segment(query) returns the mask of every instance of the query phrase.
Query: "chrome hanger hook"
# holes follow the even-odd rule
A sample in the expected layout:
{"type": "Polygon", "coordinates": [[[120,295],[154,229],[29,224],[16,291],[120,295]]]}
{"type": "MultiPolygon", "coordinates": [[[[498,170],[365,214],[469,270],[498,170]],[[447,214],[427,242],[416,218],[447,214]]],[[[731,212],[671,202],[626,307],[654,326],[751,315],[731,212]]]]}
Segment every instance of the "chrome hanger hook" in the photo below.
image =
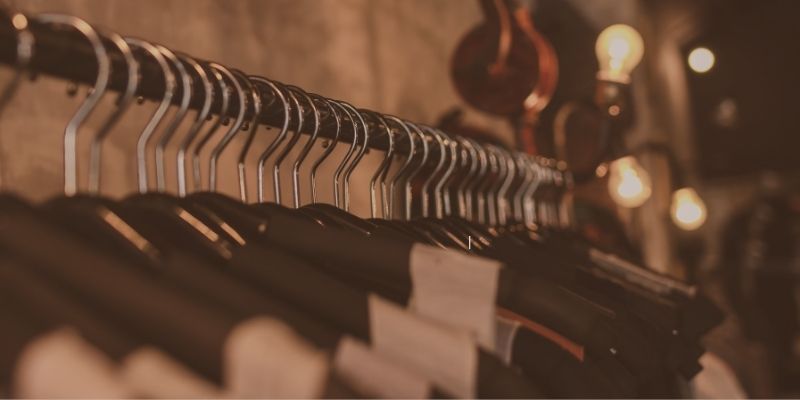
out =
{"type": "Polygon", "coordinates": [[[425,135],[420,127],[413,123],[406,121],[406,124],[412,128],[412,132],[416,134],[421,141],[423,154],[419,163],[411,172],[405,180],[405,220],[410,220],[411,218],[413,201],[412,194],[412,184],[413,180],[421,171],[427,163],[430,152],[430,147],[425,135]]]}
{"type": "Polygon", "coordinates": [[[234,74],[239,78],[242,83],[251,94],[251,111],[252,115],[247,124],[251,130],[243,146],[237,159],[237,165],[240,195],[240,198],[243,203],[247,203],[246,164],[246,159],[253,142],[257,130],[260,123],[260,119],[262,115],[263,104],[260,91],[257,90],[255,86],[245,74],[237,70],[233,70],[234,74]]]}
{"type": "MultiPolygon", "coordinates": [[[[311,167],[310,173],[312,197],[312,203],[318,203],[316,181],[317,171],[320,166],[331,154],[338,143],[342,126],[341,118],[337,109],[332,101],[323,97],[316,95],[312,95],[325,103],[332,117],[334,118],[335,130],[334,136],[328,144],[324,151],[311,167]]],[[[333,193],[335,197],[337,192],[333,193]]]]}
{"type": "Polygon", "coordinates": [[[126,86],[124,92],[119,97],[116,103],[116,109],[100,127],[92,139],[90,146],[89,171],[88,192],[92,194],[98,194],[100,189],[101,179],[101,167],[103,143],[105,139],[135,99],[136,94],[139,84],[139,64],[129,46],[121,36],[113,32],[98,29],[97,31],[109,40],[117,49],[122,54],[126,67],[127,75],[126,86]]]}
{"type": "MultiPolygon", "coordinates": [[[[423,131],[425,131],[437,142],[439,150],[439,157],[436,165],[423,184],[421,191],[422,197],[422,216],[427,217],[430,215],[429,210],[430,196],[430,192],[429,188],[435,177],[442,169],[444,167],[446,155],[446,148],[443,137],[435,130],[427,126],[422,126],[423,131]]],[[[437,216],[441,215],[441,200],[434,194],[435,207],[437,216]]]]}
{"type": "MultiPolygon", "coordinates": [[[[215,93],[213,85],[205,69],[197,61],[190,57],[180,53],[178,56],[184,63],[190,65],[200,79],[203,91],[203,103],[184,139],[180,144],[176,156],[176,162],[178,186],[178,196],[185,197],[187,193],[186,152],[204,124],[210,113],[211,107],[215,93]]],[[[198,178],[195,182],[199,182],[198,178]]]]}
{"type": "MultiPolygon", "coordinates": [[[[270,157],[286,137],[291,119],[291,112],[290,105],[284,92],[273,82],[263,77],[250,75],[249,79],[253,82],[268,87],[273,95],[281,102],[283,114],[283,123],[277,136],[268,146],[263,153],[259,156],[257,165],[258,197],[258,202],[262,204],[265,200],[264,187],[264,172],[267,159],[270,157]]],[[[280,188],[275,180],[274,193],[274,199],[277,204],[280,204],[280,188]]]]}
{"type": "Polygon", "coordinates": [[[353,155],[357,147],[358,139],[358,125],[354,116],[348,107],[345,107],[342,102],[337,101],[333,101],[333,104],[339,107],[343,113],[350,121],[352,127],[353,137],[351,144],[346,153],[337,167],[334,173],[333,180],[335,207],[343,208],[341,204],[340,186],[341,176],[347,166],[350,159],[353,155]]]}
{"type": "MultiPolygon", "coordinates": [[[[280,168],[282,163],[297,143],[304,127],[305,119],[305,109],[298,99],[297,92],[286,86],[286,90],[291,102],[293,103],[297,112],[296,123],[293,134],[281,152],[275,158],[273,166],[273,178],[275,187],[276,197],[275,202],[280,205],[280,168]]],[[[299,208],[299,188],[295,188],[293,184],[293,201],[299,208]]],[[[306,94],[303,99],[309,104],[312,102],[306,94]]]]}
{"type": "Polygon", "coordinates": [[[165,129],[160,140],[156,143],[155,152],[156,180],[156,188],[158,192],[162,193],[166,191],[165,149],[168,143],[187,114],[192,96],[192,78],[188,73],[182,61],[169,49],[161,45],[156,45],[156,47],[162,54],[167,61],[175,68],[180,78],[177,82],[182,94],[178,110],[170,123],[165,129]]]}
{"type": "Polygon", "coordinates": [[[97,61],[98,71],[93,88],[89,95],[81,104],[66,127],[64,134],[64,191],[67,196],[74,196],[77,192],[77,183],[78,170],[77,161],[77,137],[79,128],[95,108],[106,91],[110,77],[110,59],[99,35],[87,22],[76,17],[58,14],[39,14],[33,18],[42,23],[65,25],[70,26],[83,35],[86,40],[91,44],[97,61]]]}
{"type": "Polygon", "coordinates": [[[408,155],[403,163],[397,171],[395,175],[391,180],[389,187],[389,197],[390,201],[388,207],[388,214],[386,218],[393,219],[394,211],[394,199],[396,199],[396,184],[401,181],[404,176],[409,172],[412,166],[412,162],[416,151],[416,146],[413,134],[406,123],[402,120],[394,116],[385,116],[390,121],[400,126],[408,139],[409,143],[409,148],[408,155]]]}
{"type": "MultiPolygon", "coordinates": [[[[193,149],[191,155],[191,159],[193,170],[193,182],[195,190],[200,190],[202,186],[202,179],[200,153],[207,143],[227,118],[228,108],[229,110],[231,92],[230,87],[225,83],[225,79],[221,73],[216,69],[212,68],[210,64],[206,64],[208,69],[219,87],[217,91],[221,102],[221,106],[217,117],[205,134],[193,149]]],[[[194,140],[193,136],[190,143],[194,140]]]]}
{"type": "MultiPolygon", "coordinates": [[[[306,101],[312,111],[313,121],[313,126],[311,134],[308,140],[300,151],[292,166],[293,198],[295,208],[299,208],[301,203],[299,175],[300,168],[316,141],[320,130],[321,122],[320,112],[310,95],[301,89],[295,86],[289,86],[288,89],[294,91],[302,96],[306,101]]],[[[300,132],[298,131],[295,137],[299,138],[300,132]]],[[[295,139],[293,143],[297,143],[295,139]]]]}
{"type": "Polygon", "coordinates": [[[474,177],[477,173],[479,164],[478,159],[478,155],[472,142],[462,137],[458,137],[457,139],[463,148],[463,153],[462,157],[469,165],[469,169],[458,186],[457,189],[457,195],[459,206],[459,216],[470,221],[472,218],[472,194],[467,192],[467,188],[473,181],[474,177]]]}
{"type": "Polygon", "coordinates": [[[377,218],[377,202],[376,183],[381,178],[381,203],[382,217],[386,218],[389,213],[385,181],[384,180],[394,154],[394,142],[392,129],[390,128],[383,115],[373,111],[363,111],[369,116],[376,120],[378,124],[382,127],[387,136],[389,145],[384,158],[379,165],[371,179],[369,184],[370,192],[370,204],[371,218],[377,218]]]}
{"type": "Polygon", "coordinates": [[[209,160],[209,191],[216,191],[217,185],[217,166],[219,157],[226,148],[235,135],[240,129],[244,122],[245,114],[247,110],[247,96],[238,80],[227,67],[217,63],[209,63],[210,67],[218,71],[232,83],[238,100],[238,113],[234,122],[217,145],[212,149],[209,160]]]}
{"type": "Polygon", "coordinates": [[[137,168],[138,184],[140,193],[145,193],[148,189],[148,184],[146,150],[148,142],[150,138],[165,115],[170,105],[175,92],[176,82],[175,77],[169,67],[165,58],[157,47],[143,40],[132,38],[125,38],[126,42],[130,45],[141,49],[150,55],[158,64],[162,72],[165,84],[164,93],[159,105],[156,110],[139,136],[136,149],[137,155],[137,168]]]}
{"type": "MultiPolygon", "coordinates": [[[[434,191],[437,201],[437,218],[441,218],[445,215],[448,216],[452,215],[452,211],[449,187],[446,185],[452,176],[458,161],[458,146],[456,142],[450,138],[447,134],[440,130],[436,129],[436,132],[440,135],[444,136],[446,148],[449,152],[449,161],[448,166],[442,176],[434,187],[434,191]]],[[[443,157],[447,157],[447,152],[445,152],[443,157]]]]}
{"type": "Polygon", "coordinates": [[[350,191],[350,180],[353,172],[362,159],[369,145],[369,128],[362,116],[360,111],[356,109],[351,105],[342,101],[342,105],[346,108],[350,109],[351,113],[358,121],[356,127],[360,122],[361,130],[363,137],[363,143],[350,164],[345,170],[343,181],[344,188],[343,192],[344,196],[344,210],[349,212],[351,200],[350,191]]]}

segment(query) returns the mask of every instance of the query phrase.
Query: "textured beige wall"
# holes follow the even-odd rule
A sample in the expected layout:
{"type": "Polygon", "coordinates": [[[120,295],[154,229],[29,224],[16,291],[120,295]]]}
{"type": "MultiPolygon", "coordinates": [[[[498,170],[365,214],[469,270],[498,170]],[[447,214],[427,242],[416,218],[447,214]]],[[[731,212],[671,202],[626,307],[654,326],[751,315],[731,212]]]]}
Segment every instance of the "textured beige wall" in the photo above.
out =
{"type": "MultiPolygon", "coordinates": [[[[464,33],[481,19],[476,1],[460,0],[112,0],[17,0],[17,5],[26,12],[63,12],[81,17],[94,24],[110,28],[121,34],[144,38],[199,57],[303,87],[307,90],[417,121],[432,123],[445,110],[460,103],[450,83],[448,69],[450,54],[464,33]]],[[[65,82],[41,78],[34,83],[25,85],[0,122],[4,187],[15,189],[34,199],[43,199],[62,190],[61,134],[70,114],[87,91],[84,87],[76,98],[67,97],[65,82]]],[[[109,139],[103,166],[103,193],[118,196],[136,189],[136,170],[133,147],[137,133],[155,106],[148,102],[131,110],[109,139]]],[[[355,174],[354,197],[359,214],[368,213],[365,181],[380,155],[373,152],[355,174]]],[[[234,143],[221,165],[221,189],[231,194],[237,194],[233,161],[238,143],[234,143]]],[[[110,102],[96,112],[81,136],[84,142],[110,109],[110,102]]],[[[258,145],[263,148],[272,134],[261,128],[258,145]]],[[[330,192],[329,178],[319,182],[324,195],[330,192]]],[[[290,182],[287,174],[282,182],[290,182]]]]}

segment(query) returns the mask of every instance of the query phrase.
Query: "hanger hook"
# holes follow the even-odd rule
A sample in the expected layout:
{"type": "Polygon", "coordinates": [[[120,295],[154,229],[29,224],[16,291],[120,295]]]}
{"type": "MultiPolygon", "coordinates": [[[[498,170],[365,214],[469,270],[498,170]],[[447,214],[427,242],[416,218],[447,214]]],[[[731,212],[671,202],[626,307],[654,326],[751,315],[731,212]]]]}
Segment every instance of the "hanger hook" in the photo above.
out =
{"type": "MultiPolygon", "coordinates": [[[[260,84],[269,88],[274,98],[276,98],[281,102],[283,114],[283,122],[278,135],[268,146],[258,159],[257,179],[258,183],[258,202],[262,203],[265,201],[264,186],[264,173],[266,161],[274,152],[282,142],[286,136],[288,131],[291,118],[291,108],[286,96],[282,90],[273,82],[263,77],[250,75],[249,79],[256,84],[260,84]]],[[[274,188],[274,198],[277,204],[279,204],[280,191],[277,182],[274,188]]]]}
{"type": "Polygon", "coordinates": [[[420,140],[422,147],[422,151],[423,153],[419,163],[409,174],[405,181],[405,220],[411,220],[411,209],[413,204],[412,193],[412,184],[413,180],[421,171],[426,164],[427,164],[430,152],[429,142],[419,126],[413,123],[406,121],[406,124],[411,127],[413,133],[415,133],[420,140]]]}
{"type": "Polygon", "coordinates": [[[474,191],[476,211],[476,218],[479,223],[483,224],[487,224],[486,199],[483,195],[483,190],[486,183],[490,178],[491,173],[493,172],[489,156],[487,150],[475,141],[475,147],[478,153],[480,166],[479,175],[474,185],[471,189],[474,191]]]}
{"type": "Polygon", "coordinates": [[[524,222],[524,198],[525,190],[532,179],[532,173],[528,167],[526,158],[524,153],[516,153],[514,156],[515,168],[521,175],[519,184],[512,194],[512,211],[515,222],[524,222]]]}
{"type": "MultiPolygon", "coordinates": [[[[429,188],[435,177],[442,169],[444,166],[446,154],[446,147],[443,139],[436,130],[427,126],[422,126],[422,130],[426,132],[437,142],[439,150],[439,157],[436,165],[423,184],[421,191],[422,195],[422,213],[423,217],[428,217],[429,215],[430,192],[429,188]]],[[[440,199],[435,198],[436,215],[441,215],[441,206],[440,199]]]]}
{"type": "Polygon", "coordinates": [[[246,158],[252,145],[262,115],[263,103],[261,97],[261,93],[257,90],[255,86],[244,73],[238,70],[232,71],[242,83],[251,95],[251,117],[247,124],[251,130],[243,146],[237,159],[238,176],[239,184],[240,198],[243,203],[247,203],[246,167],[245,169],[246,158]]]}
{"type": "Polygon", "coordinates": [[[175,92],[176,84],[175,76],[170,69],[165,58],[155,45],[142,40],[134,38],[125,38],[126,42],[131,46],[141,49],[150,55],[157,63],[162,72],[165,84],[164,93],[159,105],[154,113],[138,137],[136,150],[137,154],[137,167],[138,185],[140,193],[144,193],[148,190],[147,161],[146,150],[148,142],[150,138],[165,115],[170,105],[175,92]]]}
{"type": "Polygon", "coordinates": [[[88,192],[92,194],[99,193],[101,178],[101,170],[102,148],[104,140],[111,131],[134,100],[139,83],[139,65],[131,49],[122,37],[116,33],[99,29],[95,30],[108,40],[121,53],[126,66],[127,73],[125,90],[119,97],[116,103],[116,109],[102,124],[92,139],[90,145],[89,171],[88,192]]]}
{"type": "Polygon", "coordinates": [[[467,172],[463,177],[457,188],[457,195],[460,211],[459,216],[470,221],[472,218],[472,202],[471,193],[468,197],[467,188],[474,178],[478,171],[478,159],[477,152],[471,142],[462,137],[457,138],[463,149],[462,150],[464,154],[462,158],[464,161],[469,163],[469,168],[467,172]]]}
{"type": "Polygon", "coordinates": [[[506,170],[506,175],[497,191],[498,219],[499,224],[503,226],[507,224],[509,220],[510,210],[511,206],[507,196],[510,188],[517,174],[516,165],[514,159],[508,151],[502,148],[496,147],[500,158],[504,161],[506,170]]]}
{"type": "MultiPolygon", "coordinates": [[[[200,153],[207,143],[213,136],[219,128],[228,117],[227,116],[230,104],[231,91],[223,76],[218,70],[211,67],[210,64],[205,64],[218,86],[217,92],[221,103],[220,109],[216,119],[208,129],[206,133],[194,147],[191,153],[191,161],[193,169],[193,183],[196,190],[199,190],[202,186],[202,179],[200,153]]],[[[189,144],[194,141],[194,137],[189,140],[189,144]]]]}
{"type": "Polygon", "coordinates": [[[370,180],[369,186],[370,190],[370,209],[372,218],[377,218],[377,199],[376,184],[379,178],[382,180],[381,185],[381,207],[383,219],[387,217],[389,208],[384,180],[394,154],[394,144],[393,133],[384,116],[376,112],[368,110],[361,111],[368,116],[373,118],[383,129],[388,139],[388,148],[383,159],[370,180]]]}
{"type": "Polygon", "coordinates": [[[325,103],[331,115],[334,119],[335,129],[334,137],[333,138],[320,156],[312,166],[310,172],[312,196],[312,203],[318,203],[317,195],[316,180],[317,171],[320,166],[331,154],[338,143],[342,125],[341,118],[332,101],[323,97],[317,95],[313,95],[325,103]]]}
{"type": "Polygon", "coordinates": [[[527,155],[528,165],[533,174],[533,178],[525,191],[524,200],[525,198],[525,223],[529,228],[533,228],[537,225],[538,221],[536,213],[536,202],[535,195],[542,182],[543,177],[542,174],[542,170],[535,157],[531,155],[527,155]]]}
{"type": "Polygon", "coordinates": [[[389,115],[385,117],[390,121],[400,126],[408,139],[409,145],[408,155],[403,163],[397,171],[395,175],[391,180],[389,187],[389,196],[390,202],[388,208],[388,213],[387,218],[391,220],[394,214],[394,201],[396,198],[396,186],[410,170],[412,166],[413,159],[415,155],[416,146],[413,134],[406,123],[402,120],[394,116],[389,115]]]}
{"type": "Polygon", "coordinates": [[[89,95],[81,104],[66,127],[64,135],[64,188],[66,196],[71,196],[77,194],[77,137],[79,128],[95,108],[106,91],[110,77],[110,59],[100,37],[94,29],[85,21],[76,17],[58,14],[39,14],[33,19],[43,23],[65,25],[70,26],[83,35],[86,40],[91,44],[97,61],[98,71],[94,85],[89,95]]]}
{"type": "Polygon", "coordinates": [[[350,159],[355,152],[358,141],[358,126],[355,118],[350,110],[339,101],[332,100],[333,104],[340,108],[346,118],[349,119],[352,129],[353,137],[347,151],[335,170],[333,177],[333,185],[335,206],[341,208],[341,197],[340,190],[341,176],[345,169],[350,159]]]}
{"type": "Polygon", "coordinates": [[[181,97],[178,110],[169,124],[165,129],[155,148],[156,186],[158,192],[163,193],[166,189],[165,152],[166,146],[187,114],[192,96],[192,78],[188,73],[184,65],[172,51],[161,45],[155,45],[164,57],[174,68],[181,80],[176,80],[177,88],[181,93],[181,97]]]}
{"type": "MultiPolygon", "coordinates": [[[[321,120],[319,110],[310,95],[301,89],[295,86],[289,86],[288,89],[294,91],[302,96],[311,109],[313,118],[313,126],[310,137],[300,151],[292,166],[293,194],[294,207],[299,208],[301,203],[300,194],[299,171],[302,164],[305,160],[316,141],[320,130],[321,120]]],[[[299,137],[300,132],[298,131],[295,137],[299,137]]],[[[292,142],[296,143],[297,139],[292,142]]]]}
{"type": "Polygon", "coordinates": [[[344,102],[339,102],[344,108],[348,110],[348,114],[353,124],[354,130],[353,144],[350,149],[356,149],[358,141],[359,123],[361,127],[361,133],[363,134],[364,142],[354,155],[351,162],[350,157],[354,152],[348,152],[345,163],[350,162],[344,170],[343,187],[344,210],[349,212],[350,206],[350,180],[352,173],[360,162],[367,149],[369,136],[368,133],[368,127],[361,114],[357,109],[348,103],[344,102]]]}
{"type": "MultiPolygon", "coordinates": [[[[458,153],[457,143],[443,131],[436,129],[439,135],[444,136],[446,148],[449,152],[449,164],[442,176],[434,187],[434,192],[438,200],[437,207],[437,218],[442,218],[444,214],[448,216],[452,215],[451,199],[450,198],[449,186],[446,185],[452,176],[458,160],[458,153]]],[[[445,158],[447,158],[447,152],[445,152],[445,158]]]]}
{"type": "Polygon", "coordinates": [[[211,68],[221,73],[223,77],[228,79],[234,88],[238,102],[238,113],[234,122],[227,131],[222,138],[212,150],[209,159],[209,191],[216,191],[217,187],[217,165],[220,156],[235,135],[240,129],[243,124],[246,111],[247,111],[247,97],[240,83],[228,68],[218,63],[213,62],[209,64],[211,68]]]}
{"type": "MultiPolygon", "coordinates": [[[[209,116],[214,96],[214,87],[205,69],[194,59],[184,54],[178,54],[178,56],[183,62],[191,67],[200,79],[203,95],[203,103],[186,135],[180,144],[176,156],[176,162],[178,186],[178,196],[185,197],[187,193],[186,154],[189,147],[206,121],[207,117],[209,116]]],[[[164,146],[168,145],[165,141],[164,146]]]]}

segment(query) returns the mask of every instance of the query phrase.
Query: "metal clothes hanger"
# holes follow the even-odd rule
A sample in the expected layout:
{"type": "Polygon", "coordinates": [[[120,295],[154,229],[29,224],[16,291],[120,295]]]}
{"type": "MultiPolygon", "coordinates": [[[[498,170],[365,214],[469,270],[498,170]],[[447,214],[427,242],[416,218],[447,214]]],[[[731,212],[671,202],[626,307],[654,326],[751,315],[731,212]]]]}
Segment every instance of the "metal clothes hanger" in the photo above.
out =
{"type": "Polygon", "coordinates": [[[350,164],[345,170],[343,181],[344,207],[344,211],[349,212],[351,200],[350,183],[352,174],[357,166],[361,161],[369,146],[369,128],[362,116],[361,111],[356,109],[351,105],[347,103],[341,103],[347,108],[351,109],[351,116],[355,116],[362,129],[361,130],[363,137],[363,143],[350,164]]]}
{"type": "MultiPolygon", "coordinates": [[[[200,153],[210,139],[223,124],[226,119],[230,103],[231,90],[220,71],[206,64],[210,75],[217,84],[218,88],[214,93],[221,103],[219,114],[212,124],[191,151],[191,161],[193,172],[193,188],[197,191],[201,190],[202,186],[202,179],[200,153]]],[[[193,131],[188,135],[184,144],[186,150],[193,143],[198,131],[193,131]]]]}
{"type": "Polygon", "coordinates": [[[457,143],[442,131],[437,129],[436,131],[445,138],[446,151],[444,157],[449,159],[447,166],[442,176],[434,187],[434,192],[439,200],[439,207],[437,207],[437,218],[442,218],[445,216],[450,216],[452,211],[449,188],[446,185],[452,176],[457,162],[458,162],[458,152],[457,143]]]}
{"type": "Polygon", "coordinates": [[[86,100],[80,106],[66,127],[64,137],[64,191],[66,196],[74,196],[78,190],[77,142],[78,129],[89,116],[105,92],[109,81],[110,71],[110,59],[99,35],[88,23],[76,17],[58,14],[38,14],[34,19],[39,22],[47,24],[56,24],[70,26],[82,34],[91,45],[97,59],[98,67],[98,73],[93,88],[86,100]]]}
{"type": "Polygon", "coordinates": [[[351,123],[353,137],[350,145],[346,153],[335,170],[333,180],[334,186],[334,191],[335,207],[342,208],[340,185],[341,181],[341,177],[347,165],[349,160],[355,152],[357,147],[358,133],[358,126],[356,120],[351,111],[352,107],[348,108],[344,106],[342,102],[333,101],[333,104],[339,107],[343,113],[343,114],[351,123]]]}
{"type": "Polygon", "coordinates": [[[136,147],[137,161],[137,172],[139,193],[145,193],[148,191],[147,150],[147,145],[152,135],[162,120],[170,105],[176,88],[176,79],[173,73],[169,67],[165,58],[157,47],[143,40],[132,38],[125,38],[126,42],[133,47],[138,48],[149,54],[158,64],[161,70],[165,84],[165,88],[163,96],[156,110],[139,136],[136,147]]]}
{"type": "MultiPolygon", "coordinates": [[[[421,190],[422,208],[422,217],[430,217],[429,207],[430,203],[430,186],[434,180],[435,176],[443,169],[445,163],[446,153],[446,147],[443,139],[438,132],[427,126],[423,126],[422,129],[430,135],[437,143],[439,151],[439,157],[436,165],[428,177],[423,183],[421,190]]],[[[441,216],[441,200],[434,194],[435,200],[434,198],[435,215],[441,216]]]]}
{"type": "Polygon", "coordinates": [[[484,193],[485,187],[491,180],[491,176],[494,172],[489,154],[483,146],[477,145],[476,149],[479,155],[479,160],[480,166],[478,178],[472,188],[475,197],[476,215],[476,219],[478,223],[486,225],[488,223],[487,216],[487,200],[484,193]]]}
{"type": "Polygon", "coordinates": [[[116,110],[101,126],[91,141],[90,148],[88,192],[95,195],[99,194],[101,179],[101,168],[100,164],[102,156],[103,143],[105,139],[134,101],[139,84],[139,64],[127,42],[119,35],[115,33],[103,30],[97,30],[116,47],[122,55],[127,69],[126,84],[125,89],[116,102],[116,110]]]}
{"type": "MultiPolygon", "coordinates": [[[[306,100],[312,112],[313,120],[313,126],[309,138],[301,150],[294,162],[292,168],[293,196],[294,208],[299,208],[301,204],[300,191],[300,167],[305,160],[308,154],[316,142],[320,129],[321,123],[320,112],[310,95],[298,87],[290,86],[289,90],[297,92],[306,100]]],[[[296,137],[301,133],[298,131],[296,137]]]]}
{"type": "Polygon", "coordinates": [[[463,148],[463,153],[462,157],[469,165],[469,169],[458,186],[456,191],[459,205],[460,217],[467,220],[472,220],[472,194],[467,192],[467,188],[474,179],[478,171],[479,162],[478,161],[478,155],[472,143],[464,138],[460,137],[456,140],[458,140],[463,148]]]}
{"type": "MultiPolygon", "coordinates": [[[[394,200],[398,198],[396,192],[397,185],[412,167],[412,162],[416,152],[416,144],[414,139],[415,137],[405,122],[394,116],[386,116],[387,119],[400,127],[408,139],[409,147],[408,155],[391,180],[389,184],[389,197],[391,200],[386,218],[390,219],[394,219],[394,215],[395,209],[394,200]]],[[[401,201],[403,208],[406,201],[401,201]]]]}
{"type": "MultiPolygon", "coordinates": [[[[291,109],[287,97],[281,89],[274,83],[262,77],[254,76],[249,76],[249,79],[256,85],[266,86],[270,90],[272,95],[280,101],[282,106],[283,122],[277,137],[273,140],[259,157],[257,163],[258,203],[265,203],[264,184],[264,173],[266,161],[282,142],[288,132],[291,116],[291,109]]],[[[274,199],[278,201],[280,191],[276,184],[274,188],[274,199]]]]}
{"type": "Polygon", "coordinates": [[[413,203],[412,200],[412,186],[413,180],[421,171],[426,164],[428,160],[430,152],[429,143],[421,129],[415,124],[410,122],[406,122],[407,126],[411,127],[413,133],[415,133],[420,140],[422,147],[422,151],[423,153],[419,163],[411,171],[405,180],[404,186],[405,206],[405,220],[407,221],[411,220],[412,208],[413,203]]]}
{"type": "MultiPolygon", "coordinates": [[[[325,149],[318,159],[314,163],[311,168],[310,173],[312,196],[312,203],[318,203],[316,181],[317,171],[320,166],[330,155],[338,143],[342,125],[340,114],[333,102],[320,96],[314,95],[320,100],[325,103],[326,106],[334,120],[335,132],[334,137],[330,141],[325,149]]],[[[338,192],[334,192],[334,198],[336,198],[338,192]]]]}
{"type": "Polygon", "coordinates": [[[209,63],[210,67],[218,71],[231,82],[238,100],[238,109],[239,111],[235,120],[218,144],[212,150],[209,159],[209,190],[213,192],[217,190],[217,166],[219,157],[242,126],[247,108],[247,99],[248,97],[239,81],[227,67],[217,63],[209,63]]]}
{"type": "Polygon", "coordinates": [[[520,182],[512,195],[512,212],[515,223],[524,223],[525,219],[524,203],[525,201],[525,191],[528,185],[535,177],[527,158],[523,153],[516,153],[514,158],[517,165],[516,169],[522,173],[520,182]]]}
{"type": "MultiPolygon", "coordinates": [[[[394,142],[393,133],[386,120],[381,114],[371,111],[363,111],[369,118],[374,120],[378,125],[382,127],[388,139],[389,146],[385,155],[369,182],[370,202],[370,214],[373,219],[377,218],[377,199],[376,184],[378,180],[384,177],[390,165],[394,152],[394,142]]],[[[385,183],[381,183],[381,212],[384,219],[387,217],[389,205],[385,188],[385,183]]]]}
{"type": "Polygon", "coordinates": [[[276,157],[273,161],[272,173],[273,175],[274,197],[274,203],[281,206],[280,165],[293,147],[298,139],[304,123],[304,111],[296,95],[291,91],[286,88],[286,93],[289,99],[291,105],[293,105],[296,115],[296,121],[293,135],[285,147],[276,157]]]}
{"type": "MultiPolygon", "coordinates": [[[[215,94],[214,87],[205,68],[192,58],[183,54],[178,54],[178,57],[185,63],[191,66],[196,76],[200,78],[203,96],[203,103],[194,120],[180,144],[176,156],[176,162],[178,186],[178,197],[185,197],[187,193],[186,152],[193,141],[206,121],[210,113],[211,107],[215,94]]],[[[166,147],[170,138],[164,141],[163,146],[166,147]]],[[[199,182],[198,178],[195,182],[199,182]]]]}
{"type": "Polygon", "coordinates": [[[192,96],[192,78],[188,73],[183,63],[172,51],[161,45],[155,45],[164,57],[174,68],[180,79],[175,81],[182,94],[178,110],[169,124],[165,129],[160,140],[157,143],[155,149],[156,185],[156,190],[162,193],[166,191],[165,147],[187,114],[192,96]]]}
{"type": "Polygon", "coordinates": [[[524,210],[525,217],[524,221],[529,230],[535,230],[538,225],[538,219],[536,209],[536,201],[535,196],[543,179],[542,170],[533,156],[527,155],[530,167],[534,175],[535,179],[532,179],[525,191],[523,198],[525,199],[524,210]]]}
{"type": "Polygon", "coordinates": [[[474,139],[464,138],[471,146],[471,148],[474,152],[474,157],[477,167],[475,173],[467,184],[464,189],[467,205],[469,210],[469,220],[478,223],[482,223],[482,215],[477,189],[480,184],[487,173],[488,169],[488,162],[485,153],[480,145],[474,139]]]}
{"type": "Polygon", "coordinates": [[[263,102],[261,98],[261,94],[245,74],[237,70],[233,73],[235,73],[246,87],[251,94],[251,111],[252,115],[250,120],[242,128],[242,130],[251,129],[237,160],[240,196],[242,203],[247,203],[246,167],[245,169],[246,158],[252,145],[257,130],[260,123],[259,119],[262,115],[263,102]]]}

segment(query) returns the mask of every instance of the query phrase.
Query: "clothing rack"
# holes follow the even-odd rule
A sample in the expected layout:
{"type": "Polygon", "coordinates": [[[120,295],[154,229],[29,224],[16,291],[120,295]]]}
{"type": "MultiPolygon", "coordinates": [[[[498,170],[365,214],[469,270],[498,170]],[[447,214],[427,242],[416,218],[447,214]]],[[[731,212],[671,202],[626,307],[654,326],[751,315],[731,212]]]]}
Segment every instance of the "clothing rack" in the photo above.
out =
{"type": "MultiPolygon", "coordinates": [[[[117,200],[101,196],[98,187],[78,194],[77,130],[104,94],[107,77],[112,90],[126,93],[112,117],[121,115],[133,101],[134,71],[113,48],[123,40],[67,14],[38,14],[28,22],[23,14],[7,15],[18,35],[0,33],[0,61],[18,68],[0,98],[0,112],[12,97],[22,74],[43,73],[94,87],[64,128],[65,194],[34,205],[8,192],[0,194],[0,382],[2,397],[207,398],[554,398],[662,398],[678,396],[677,377],[692,379],[700,370],[700,338],[723,318],[710,301],[687,284],[639,267],[598,248],[569,229],[571,218],[563,218],[570,177],[558,163],[427,130],[418,135],[424,155],[404,179],[405,219],[391,216],[397,172],[387,186],[389,150],[407,154],[401,172],[418,155],[383,127],[357,123],[375,139],[363,147],[388,150],[371,183],[372,219],[348,213],[348,178],[358,161],[350,163],[343,182],[344,208],[329,204],[299,201],[295,161],[294,208],[279,204],[280,180],[274,177],[276,201],[246,202],[243,161],[239,161],[241,200],[199,186],[177,196],[147,183],[147,140],[161,123],[169,105],[160,95],[172,86],[160,78],[170,67],[141,56],[139,96],[162,102],[143,130],[136,145],[140,193],[117,200]],[[410,213],[412,177],[429,164],[435,164],[421,188],[422,219],[410,213]],[[377,218],[375,179],[381,179],[383,218],[377,218]],[[21,31],[28,29],[36,46],[29,52],[21,31]],[[93,47],[71,29],[56,28],[61,23],[82,31],[93,47]],[[456,167],[460,168],[457,187],[450,178],[456,167]],[[426,212],[433,196],[436,213],[426,212]],[[458,200],[451,214],[447,200],[458,200]],[[438,147],[438,157],[425,158],[438,147]],[[107,50],[111,69],[102,56],[107,50]]],[[[287,132],[289,110],[306,109],[298,101],[291,107],[265,93],[237,88],[240,107],[210,161],[242,126],[246,103],[255,111],[260,98],[267,109],[249,117],[287,132]]],[[[361,144],[363,132],[343,137],[326,128],[322,114],[321,131],[304,132],[361,144]]],[[[221,126],[229,92],[221,90],[211,133],[221,126]]],[[[178,71],[182,62],[168,50],[129,40],[136,47],[171,57],[178,71]]],[[[231,83],[262,79],[238,76],[217,63],[207,69],[224,72],[231,83]]],[[[352,109],[351,124],[370,112],[352,109]]],[[[197,127],[208,121],[198,112],[197,127]]],[[[196,110],[201,99],[190,99],[196,110]]]]}

